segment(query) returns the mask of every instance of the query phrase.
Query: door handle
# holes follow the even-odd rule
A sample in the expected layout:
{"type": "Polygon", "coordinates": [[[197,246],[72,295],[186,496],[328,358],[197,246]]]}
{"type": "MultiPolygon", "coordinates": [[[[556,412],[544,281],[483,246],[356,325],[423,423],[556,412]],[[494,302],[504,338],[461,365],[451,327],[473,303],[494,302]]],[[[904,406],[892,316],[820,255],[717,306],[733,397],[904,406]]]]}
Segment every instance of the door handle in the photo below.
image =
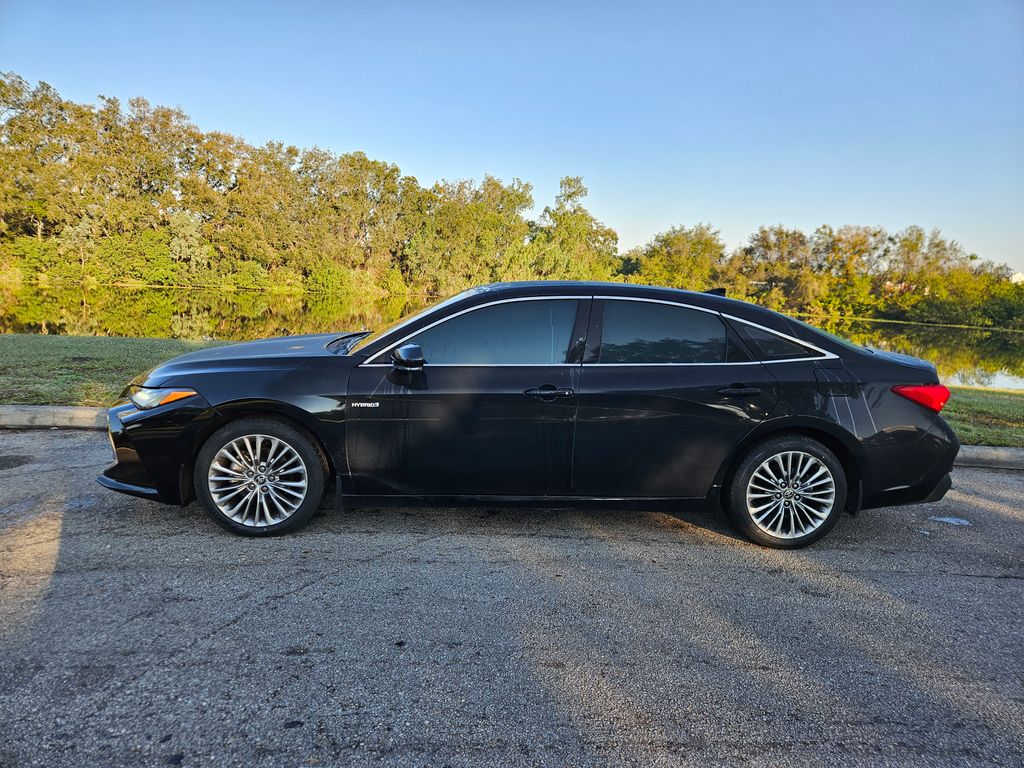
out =
{"type": "Polygon", "coordinates": [[[735,386],[721,388],[717,390],[718,394],[728,397],[746,397],[760,395],[763,390],[759,387],[735,386]]]}
{"type": "Polygon", "coordinates": [[[575,393],[573,389],[556,387],[552,385],[543,385],[540,387],[524,390],[524,394],[527,396],[549,401],[559,398],[573,397],[575,393]]]}

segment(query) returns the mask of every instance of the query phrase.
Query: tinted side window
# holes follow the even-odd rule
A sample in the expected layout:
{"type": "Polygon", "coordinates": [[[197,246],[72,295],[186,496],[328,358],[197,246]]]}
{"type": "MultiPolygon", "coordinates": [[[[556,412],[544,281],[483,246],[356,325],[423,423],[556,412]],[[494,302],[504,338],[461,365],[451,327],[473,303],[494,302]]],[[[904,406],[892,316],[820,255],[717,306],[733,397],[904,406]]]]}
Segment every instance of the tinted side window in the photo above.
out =
{"type": "Polygon", "coordinates": [[[800,344],[788,340],[768,331],[741,323],[736,323],[737,329],[757,359],[764,361],[820,357],[821,354],[800,344]]]}
{"type": "Polygon", "coordinates": [[[720,363],[730,360],[728,335],[723,321],[715,314],[671,305],[637,301],[605,300],[599,363],[720,363]]]}
{"type": "Polygon", "coordinates": [[[573,300],[552,299],[513,302],[493,305],[465,313],[426,330],[407,340],[422,347],[427,364],[485,365],[490,364],[542,364],[565,363],[579,301],[573,300]]]}

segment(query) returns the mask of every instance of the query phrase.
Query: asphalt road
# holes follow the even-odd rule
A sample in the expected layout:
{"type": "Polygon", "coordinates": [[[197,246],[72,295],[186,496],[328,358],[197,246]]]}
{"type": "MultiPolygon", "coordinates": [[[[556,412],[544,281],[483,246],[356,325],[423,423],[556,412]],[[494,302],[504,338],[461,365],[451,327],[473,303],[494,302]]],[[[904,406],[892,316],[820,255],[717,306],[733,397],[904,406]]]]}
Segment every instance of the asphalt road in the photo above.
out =
{"type": "Polygon", "coordinates": [[[298,535],[260,542],[234,537],[213,525],[196,506],[183,510],[110,494],[92,483],[110,453],[103,434],[79,432],[0,432],[0,766],[289,765],[546,765],[1021,764],[1024,746],[1024,474],[958,469],[953,489],[941,504],[874,511],[844,520],[824,542],[800,552],[767,551],[737,539],[716,515],[698,513],[679,520],[659,513],[477,510],[326,510],[298,535]]]}

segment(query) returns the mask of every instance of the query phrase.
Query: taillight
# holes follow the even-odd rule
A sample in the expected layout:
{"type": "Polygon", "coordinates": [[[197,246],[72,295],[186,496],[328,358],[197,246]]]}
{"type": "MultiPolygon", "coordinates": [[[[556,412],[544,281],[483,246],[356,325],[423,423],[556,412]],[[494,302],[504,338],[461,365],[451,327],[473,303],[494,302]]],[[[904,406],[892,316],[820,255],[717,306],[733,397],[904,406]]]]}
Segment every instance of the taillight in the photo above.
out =
{"type": "Polygon", "coordinates": [[[892,387],[892,391],[899,395],[927,408],[936,413],[940,412],[950,397],[950,392],[948,388],[939,384],[929,385],[901,385],[892,387]]]}

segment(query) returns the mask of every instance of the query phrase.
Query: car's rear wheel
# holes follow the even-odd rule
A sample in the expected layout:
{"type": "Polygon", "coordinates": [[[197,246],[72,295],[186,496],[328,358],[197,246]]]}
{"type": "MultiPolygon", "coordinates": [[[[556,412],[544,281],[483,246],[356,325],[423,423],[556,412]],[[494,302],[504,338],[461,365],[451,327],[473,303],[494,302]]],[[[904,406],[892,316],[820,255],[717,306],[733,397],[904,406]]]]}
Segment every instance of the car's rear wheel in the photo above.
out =
{"type": "Polygon", "coordinates": [[[821,538],[837,523],[845,505],[847,488],[845,475],[841,462],[826,446],[808,437],[794,435],[771,439],[753,448],[743,459],[732,474],[726,505],[731,520],[748,537],[757,543],[774,548],[796,548],[806,546],[821,538]]]}
{"type": "Polygon", "coordinates": [[[214,521],[228,530],[242,535],[263,536],[282,534],[299,527],[315,513],[323,497],[325,474],[319,452],[309,437],[287,423],[267,418],[244,418],[222,427],[209,438],[197,456],[194,473],[196,495],[214,521]]]}

